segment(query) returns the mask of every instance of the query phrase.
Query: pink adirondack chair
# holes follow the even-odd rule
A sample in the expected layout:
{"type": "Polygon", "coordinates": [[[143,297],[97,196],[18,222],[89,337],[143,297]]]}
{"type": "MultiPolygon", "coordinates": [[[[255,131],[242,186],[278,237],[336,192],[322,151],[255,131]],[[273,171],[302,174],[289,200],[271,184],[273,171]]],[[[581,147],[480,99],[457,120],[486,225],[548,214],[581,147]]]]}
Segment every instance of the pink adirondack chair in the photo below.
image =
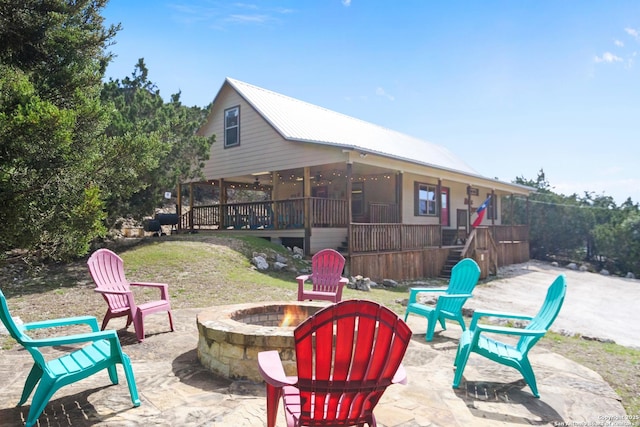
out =
{"type": "Polygon", "coordinates": [[[168,312],[170,330],[174,331],[172,315],[168,292],[168,285],[161,283],[139,282],[129,282],[126,278],[124,273],[123,260],[115,253],[107,249],[99,249],[92,254],[88,261],[88,266],[92,277],[96,285],[95,291],[103,296],[108,305],[107,311],[103,320],[101,329],[104,330],[110,319],[117,317],[127,316],[126,328],[133,322],[137,338],[140,343],[145,338],[144,323],[144,317],[149,314],[164,311],[168,312]],[[160,299],[146,302],[138,305],[135,301],[130,286],[151,287],[160,289],[160,299]]]}
{"type": "Polygon", "coordinates": [[[343,287],[348,283],[348,279],[341,276],[345,265],[345,258],[338,252],[332,249],[323,249],[315,254],[312,258],[312,263],[311,274],[307,275],[301,275],[296,278],[298,285],[298,301],[311,300],[326,300],[335,303],[341,301],[343,287]],[[313,286],[309,289],[305,289],[305,282],[310,279],[313,286]]]}
{"type": "Polygon", "coordinates": [[[275,427],[279,402],[282,397],[287,426],[365,426],[377,426],[373,410],[388,386],[395,383],[406,384],[406,373],[401,363],[412,335],[411,331],[407,324],[389,309],[375,302],[363,300],[346,300],[326,307],[307,319],[294,330],[297,376],[286,376],[277,350],[258,353],[259,370],[266,383],[267,427],[275,427]]]}

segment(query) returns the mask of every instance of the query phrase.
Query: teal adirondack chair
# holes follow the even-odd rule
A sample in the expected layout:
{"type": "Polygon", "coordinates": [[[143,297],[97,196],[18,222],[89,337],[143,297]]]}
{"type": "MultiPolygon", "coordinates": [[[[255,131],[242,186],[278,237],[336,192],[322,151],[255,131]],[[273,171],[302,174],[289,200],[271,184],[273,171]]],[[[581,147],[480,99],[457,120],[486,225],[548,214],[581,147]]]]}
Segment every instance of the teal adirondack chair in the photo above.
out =
{"type": "Polygon", "coordinates": [[[521,373],[535,397],[539,397],[537,385],[534,373],[528,358],[529,351],[545,334],[557,316],[565,299],[566,289],[566,281],[564,275],[559,275],[549,287],[542,307],[534,317],[510,313],[503,313],[486,310],[475,311],[468,331],[464,332],[460,340],[454,365],[456,369],[453,384],[454,389],[459,387],[468,358],[472,352],[479,354],[501,364],[515,368],[521,373]],[[507,319],[525,320],[529,323],[523,328],[489,325],[478,323],[479,319],[486,316],[507,319]],[[520,337],[516,345],[510,345],[486,336],[485,333],[511,335],[520,337]]]}
{"type": "Polygon", "coordinates": [[[86,316],[50,320],[17,325],[10,315],[4,294],[0,290],[0,318],[12,337],[30,353],[34,360],[34,364],[27,378],[18,406],[24,404],[36,386],[25,427],[35,426],[40,415],[54,393],[62,387],[88,377],[107,368],[111,383],[118,384],[116,364],[122,364],[134,407],[140,406],[140,402],[129,357],[122,351],[116,331],[99,331],[96,317],[86,316]],[[58,337],[35,339],[28,336],[25,332],[30,330],[80,324],[87,324],[93,332],[58,337]],[[45,355],[40,351],[41,347],[61,346],[88,343],[88,344],[60,357],[46,360],[45,355]]]}
{"type": "Polygon", "coordinates": [[[470,258],[465,258],[458,262],[453,268],[448,288],[411,288],[409,299],[404,319],[406,321],[410,313],[421,315],[426,317],[428,322],[426,334],[426,341],[432,341],[437,320],[443,329],[446,329],[445,319],[458,321],[463,331],[466,329],[462,313],[462,308],[467,299],[472,297],[472,292],[478,281],[480,274],[480,269],[476,262],[470,258]],[[433,307],[417,302],[417,296],[421,293],[442,293],[438,297],[437,304],[433,307]]]}

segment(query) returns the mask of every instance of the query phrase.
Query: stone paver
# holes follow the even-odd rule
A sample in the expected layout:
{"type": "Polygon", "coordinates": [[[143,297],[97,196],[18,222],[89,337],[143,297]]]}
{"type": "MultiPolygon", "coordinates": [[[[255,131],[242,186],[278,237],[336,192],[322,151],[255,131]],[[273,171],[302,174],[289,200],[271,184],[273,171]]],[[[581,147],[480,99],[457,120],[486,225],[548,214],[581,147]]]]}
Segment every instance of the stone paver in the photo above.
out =
{"type": "MultiPolygon", "coordinates": [[[[492,426],[551,425],[555,422],[576,423],[597,422],[601,416],[625,415],[614,391],[594,372],[559,355],[537,348],[532,351],[531,358],[538,379],[541,399],[534,398],[517,372],[478,357],[471,357],[465,373],[465,382],[458,391],[451,388],[453,373],[452,364],[460,331],[454,324],[446,332],[437,333],[433,343],[424,342],[425,319],[410,315],[409,323],[415,334],[404,362],[410,382],[405,386],[395,385],[388,389],[376,410],[379,425],[383,427],[492,426]]],[[[131,357],[142,404],[138,409],[132,407],[122,371],[120,371],[121,384],[112,386],[104,372],[60,390],[53,398],[40,418],[40,426],[69,426],[265,426],[265,401],[263,385],[240,381],[232,382],[215,376],[201,366],[196,355],[197,337],[196,316],[200,309],[174,310],[176,332],[166,332],[166,316],[159,314],[147,317],[147,331],[152,334],[141,344],[136,343],[133,329],[119,331],[125,352],[131,357]]],[[[23,349],[0,351],[0,427],[22,426],[29,407],[15,408],[32,360],[23,349]]],[[[284,426],[284,417],[279,415],[278,426],[284,426]]]]}

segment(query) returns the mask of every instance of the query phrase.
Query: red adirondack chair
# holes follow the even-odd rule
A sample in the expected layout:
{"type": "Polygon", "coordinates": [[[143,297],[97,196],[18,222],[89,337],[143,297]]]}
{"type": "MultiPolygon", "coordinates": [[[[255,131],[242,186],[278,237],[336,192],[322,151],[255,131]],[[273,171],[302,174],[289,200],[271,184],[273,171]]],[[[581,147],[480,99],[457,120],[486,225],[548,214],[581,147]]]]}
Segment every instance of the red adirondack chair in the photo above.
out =
{"type": "Polygon", "coordinates": [[[103,320],[101,328],[103,331],[111,318],[128,316],[126,327],[133,323],[137,338],[140,343],[145,338],[144,325],[144,317],[149,314],[157,312],[168,311],[170,330],[174,331],[173,322],[167,284],[143,282],[129,282],[126,278],[124,273],[123,260],[115,253],[107,249],[99,249],[91,255],[88,261],[88,266],[92,277],[96,285],[96,292],[101,293],[108,305],[107,311],[103,320]],[[160,299],[146,302],[138,305],[129,286],[151,287],[160,289],[160,299]]]}
{"type": "Polygon", "coordinates": [[[323,249],[315,254],[312,258],[312,266],[310,275],[301,275],[296,278],[298,285],[298,301],[311,300],[326,300],[335,303],[341,301],[343,287],[348,283],[348,279],[341,276],[345,265],[345,258],[338,252],[332,249],[323,249]],[[312,283],[311,289],[305,289],[305,282],[310,279],[312,283]]]}
{"type": "Polygon", "coordinates": [[[277,350],[258,353],[259,370],[266,383],[267,415],[267,427],[275,427],[279,402],[282,397],[288,427],[299,426],[365,426],[377,426],[373,410],[388,386],[394,383],[406,384],[406,373],[401,363],[412,335],[411,331],[407,324],[389,309],[375,302],[364,300],[346,300],[326,307],[307,319],[294,330],[297,376],[286,376],[277,350]]]}

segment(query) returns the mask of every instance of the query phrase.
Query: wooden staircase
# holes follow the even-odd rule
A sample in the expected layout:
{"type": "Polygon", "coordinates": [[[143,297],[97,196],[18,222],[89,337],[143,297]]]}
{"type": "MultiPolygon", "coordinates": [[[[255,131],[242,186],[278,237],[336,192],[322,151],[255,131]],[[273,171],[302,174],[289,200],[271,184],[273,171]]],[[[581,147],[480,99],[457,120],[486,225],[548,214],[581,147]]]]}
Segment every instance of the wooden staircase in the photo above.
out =
{"type": "Polygon", "coordinates": [[[449,252],[447,259],[441,271],[440,276],[442,278],[450,278],[453,267],[462,259],[463,248],[452,248],[449,252]]]}

